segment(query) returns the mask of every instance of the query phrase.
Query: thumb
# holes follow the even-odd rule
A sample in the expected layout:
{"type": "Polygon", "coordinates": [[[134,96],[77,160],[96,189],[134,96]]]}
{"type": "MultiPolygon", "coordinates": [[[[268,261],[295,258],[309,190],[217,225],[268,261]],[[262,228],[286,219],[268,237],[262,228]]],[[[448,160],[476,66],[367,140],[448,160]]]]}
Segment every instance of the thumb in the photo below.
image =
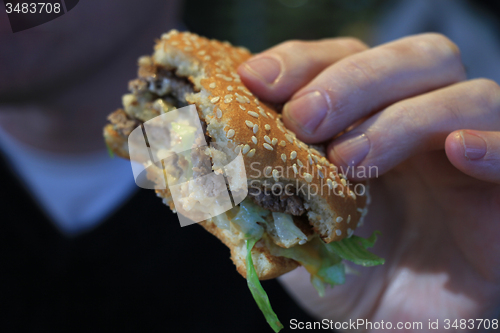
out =
{"type": "Polygon", "coordinates": [[[453,132],[447,137],[445,147],[448,158],[455,167],[464,173],[478,179],[495,183],[500,185],[500,132],[491,132],[471,130],[461,130],[453,132]]]}

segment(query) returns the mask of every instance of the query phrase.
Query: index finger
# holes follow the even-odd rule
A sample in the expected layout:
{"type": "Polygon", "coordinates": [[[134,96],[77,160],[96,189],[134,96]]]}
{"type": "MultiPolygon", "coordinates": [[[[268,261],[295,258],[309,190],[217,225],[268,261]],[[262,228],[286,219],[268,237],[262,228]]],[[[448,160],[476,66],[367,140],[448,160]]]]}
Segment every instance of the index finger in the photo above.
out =
{"type": "Polygon", "coordinates": [[[238,68],[238,72],[244,84],[254,93],[263,100],[275,103],[282,103],[286,101],[299,89],[304,86],[323,70],[330,65],[347,56],[368,49],[365,44],[355,38],[335,38],[316,41],[300,41],[296,40],[284,42],[249,59],[238,68]]]}

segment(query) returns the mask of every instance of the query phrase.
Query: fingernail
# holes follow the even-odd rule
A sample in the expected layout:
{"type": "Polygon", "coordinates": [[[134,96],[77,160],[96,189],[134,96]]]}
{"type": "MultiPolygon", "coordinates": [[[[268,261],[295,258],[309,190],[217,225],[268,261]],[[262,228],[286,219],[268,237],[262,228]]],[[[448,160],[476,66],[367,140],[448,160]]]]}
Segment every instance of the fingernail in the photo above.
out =
{"type": "Polygon", "coordinates": [[[313,91],[290,101],[284,107],[283,112],[284,116],[290,120],[305,132],[311,135],[317,129],[327,115],[329,108],[329,106],[324,96],[318,91],[313,91]]]}
{"type": "Polygon", "coordinates": [[[370,148],[370,142],[368,138],[365,134],[353,133],[349,133],[344,136],[340,138],[334,146],[334,150],[337,156],[347,165],[351,165],[356,166],[362,162],[369,152],[370,148]]]}
{"type": "Polygon", "coordinates": [[[483,138],[472,133],[464,131],[460,131],[466,159],[471,160],[475,160],[480,159],[485,156],[487,151],[487,147],[486,143],[483,138]]]}
{"type": "Polygon", "coordinates": [[[278,60],[272,57],[258,57],[245,63],[242,70],[245,70],[258,79],[262,81],[267,84],[272,84],[276,81],[279,76],[281,72],[281,68],[280,64],[278,60]]]}

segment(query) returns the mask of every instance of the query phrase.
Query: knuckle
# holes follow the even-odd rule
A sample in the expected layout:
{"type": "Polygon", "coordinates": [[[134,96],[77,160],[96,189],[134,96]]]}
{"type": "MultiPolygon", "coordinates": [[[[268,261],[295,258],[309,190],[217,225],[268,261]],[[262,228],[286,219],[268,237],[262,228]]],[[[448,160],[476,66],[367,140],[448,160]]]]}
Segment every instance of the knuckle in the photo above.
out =
{"type": "Polygon", "coordinates": [[[363,89],[368,86],[373,85],[377,78],[377,72],[368,62],[358,58],[349,57],[343,60],[343,70],[346,76],[350,81],[355,83],[358,88],[363,89]]]}
{"type": "Polygon", "coordinates": [[[356,38],[352,37],[341,37],[343,38],[338,38],[337,41],[343,45],[345,47],[355,53],[363,51],[368,49],[369,48],[367,44],[356,38]]]}
{"type": "Polygon", "coordinates": [[[485,93],[493,95],[499,94],[500,92],[500,87],[497,82],[493,80],[485,78],[480,78],[473,81],[478,88],[485,93]]]}
{"type": "Polygon", "coordinates": [[[481,79],[476,79],[471,82],[474,87],[470,93],[470,96],[475,99],[474,102],[478,107],[500,111],[500,87],[498,83],[490,79],[480,78],[481,79]]]}
{"type": "Polygon", "coordinates": [[[390,107],[390,121],[391,125],[395,128],[400,128],[405,138],[408,139],[418,137],[425,137],[424,133],[428,130],[428,126],[427,121],[423,113],[421,112],[410,103],[402,101],[395,104],[390,107]]]}
{"type": "Polygon", "coordinates": [[[423,35],[422,34],[422,39],[421,43],[424,44],[424,48],[428,49],[427,48],[435,50],[445,57],[460,61],[461,63],[460,51],[459,47],[451,40],[446,36],[442,34],[438,33],[428,33],[423,35]]]}
{"type": "Polygon", "coordinates": [[[290,40],[283,42],[277,46],[277,50],[279,50],[285,52],[296,52],[299,50],[305,49],[307,45],[307,42],[300,40],[290,40]]]}

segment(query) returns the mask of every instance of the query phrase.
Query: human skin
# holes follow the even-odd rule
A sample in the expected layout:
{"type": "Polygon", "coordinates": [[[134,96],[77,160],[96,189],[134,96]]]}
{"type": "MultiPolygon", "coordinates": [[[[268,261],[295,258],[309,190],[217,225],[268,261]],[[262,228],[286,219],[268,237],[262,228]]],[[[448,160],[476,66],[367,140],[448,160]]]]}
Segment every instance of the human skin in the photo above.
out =
{"type": "Polygon", "coordinates": [[[486,79],[467,80],[458,47],[445,36],[438,34],[422,34],[401,39],[370,49],[355,39],[333,39],[316,42],[291,41],[279,45],[253,57],[238,69],[243,82],[256,94],[269,102],[284,103],[283,122],[302,140],[309,143],[327,142],[329,159],[341,168],[377,166],[379,175],[370,180],[372,201],[364,226],[354,232],[364,237],[379,229],[382,235],[372,251],[386,259],[385,265],[370,268],[354,267],[360,275],[348,275],[344,285],[328,288],[325,297],[320,298],[309,282],[309,274],[301,267],[279,278],[286,289],[307,311],[319,318],[327,318],[339,321],[362,319],[390,322],[421,321],[425,332],[429,321],[440,320],[439,332],[445,330],[445,320],[498,318],[500,306],[500,153],[500,87],[493,81],[486,79]],[[338,136],[346,127],[352,131],[338,136]]]}
{"type": "Polygon", "coordinates": [[[105,0],[101,1],[82,1],[68,13],[50,22],[15,34],[11,32],[5,11],[0,11],[0,103],[0,127],[21,142],[43,150],[62,153],[81,153],[105,149],[102,137],[102,127],[107,115],[118,107],[129,80],[136,76],[136,63],[139,56],[151,53],[153,40],[166,31],[179,27],[179,14],[180,1],[122,1],[105,0]]]}

